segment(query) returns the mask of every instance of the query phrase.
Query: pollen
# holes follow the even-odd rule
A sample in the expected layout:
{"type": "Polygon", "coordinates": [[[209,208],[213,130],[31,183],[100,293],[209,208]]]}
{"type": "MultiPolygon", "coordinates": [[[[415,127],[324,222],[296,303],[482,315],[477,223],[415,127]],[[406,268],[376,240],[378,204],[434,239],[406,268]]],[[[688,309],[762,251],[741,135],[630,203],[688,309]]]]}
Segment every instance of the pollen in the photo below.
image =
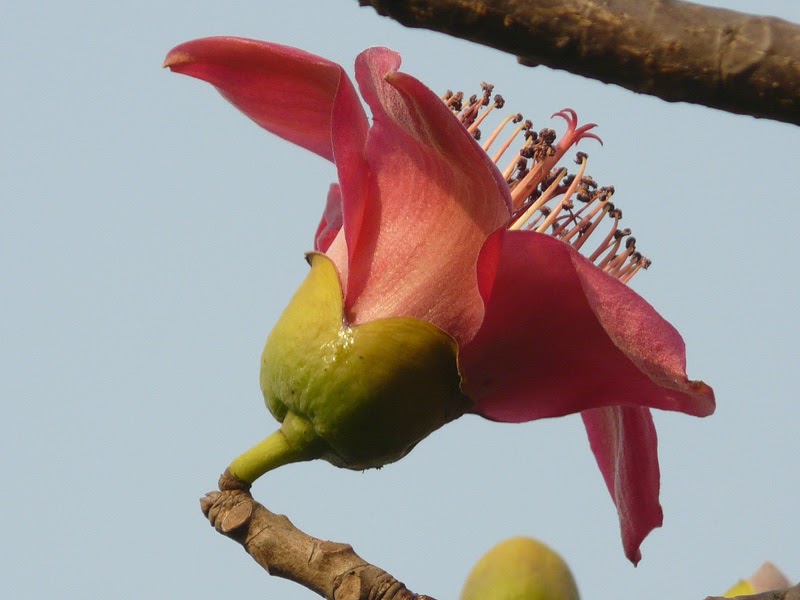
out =
{"type": "MultiPolygon", "coordinates": [[[[583,139],[594,139],[602,144],[602,140],[592,131],[596,126],[593,122],[579,126],[576,112],[568,108],[551,115],[565,120],[566,130],[559,139],[554,129],[534,130],[532,121],[524,119],[521,113],[506,115],[482,144],[483,149],[502,173],[511,193],[513,211],[507,226],[509,230],[527,230],[552,236],[570,245],[607,273],[626,284],[642,269],[647,269],[652,262],[637,250],[636,241],[629,228],[619,228],[623,212],[610,201],[615,191],[613,186],[600,186],[586,173],[588,154],[576,151],[575,162],[578,166],[577,173],[570,173],[566,167],[559,166],[566,154],[583,139]]],[[[494,85],[481,83],[481,93],[466,98],[463,92],[447,91],[441,98],[476,140],[481,141],[481,126],[492,112],[503,108],[506,100],[494,91],[494,85]]]]}

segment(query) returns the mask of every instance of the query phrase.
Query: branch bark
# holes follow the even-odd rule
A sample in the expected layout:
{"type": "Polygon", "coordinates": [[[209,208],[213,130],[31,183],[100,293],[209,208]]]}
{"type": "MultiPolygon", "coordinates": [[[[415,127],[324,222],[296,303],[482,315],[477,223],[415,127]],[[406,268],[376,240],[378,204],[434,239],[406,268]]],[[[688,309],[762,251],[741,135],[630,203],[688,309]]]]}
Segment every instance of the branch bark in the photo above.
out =
{"type": "Polygon", "coordinates": [[[201,499],[201,509],[217,531],[241,544],[251,557],[270,574],[288,579],[304,586],[328,600],[436,600],[429,596],[415,594],[385,571],[369,563],[356,554],[350,545],[321,540],[310,536],[295,527],[286,516],[273,513],[254,500],[250,494],[248,485],[234,478],[227,471],[220,479],[220,491],[211,492],[201,499]]]}
{"type": "Polygon", "coordinates": [[[381,15],[388,16],[409,27],[432,29],[514,54],[526,66],[542,65],[625,87],[633,91],[657,96],[665,100],[695,103],[723,110],[800,125],[800,25],[773,17],[757,16],[675,0],[359,0],[360,6],[371,6],[381,15]]]}
{"type": "MultiPolygon", "coordinates": [[[[793,586],[785,589],[763,592],[757,594],[745,596],[736,596],[733,600],[739,599],[756,600],[800,600],[800,584],[793,586]]],[[[722,597],[708,597],[704,600],[729,600],[722,597]]]]}
{"type": "MultiPolygon", "coordinates": [[[[239,543],[255,561],[271,575],[285,578],[300,584],[328,600],[436,600],[432,597],[413,593],[387,572],[361,558],[350,545],[321,540],[308,535],[295,527],[286,516],[273,513],[252,498],[249,485],[233,477],[227,470],[221,477],[219,483],[220,491],[209,492],[200,502],[202,511],[218,532],[239,543]]],[[[800,600],[800,584],[788,588],[736,598],[751,600],[800,600]]],[[[704,600],[724,600],[724,597],[709,597],[704,600]]]]}

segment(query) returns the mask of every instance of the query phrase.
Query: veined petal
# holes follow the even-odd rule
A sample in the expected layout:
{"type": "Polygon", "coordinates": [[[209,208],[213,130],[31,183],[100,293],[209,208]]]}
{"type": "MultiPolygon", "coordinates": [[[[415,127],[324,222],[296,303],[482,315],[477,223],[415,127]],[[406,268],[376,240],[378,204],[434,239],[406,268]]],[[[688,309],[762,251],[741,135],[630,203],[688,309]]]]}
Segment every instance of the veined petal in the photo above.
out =
{"type": "MultiPolygon", "coordinates": [[[[356,61],[356,76],[362,95],[372,110],[374,124],[369,131],[366,154],[369,167],[369,201],[363,204],[362,223],[355,243],[347,239],[350,267],[346,296],[347,316],[356,323],[392,316],[411,316],[431,322],[462,343],[471,338],[482,320],[483,306],[478,290],[476,266],[478,254],[487,237],[509,219],[510,195],[502,176],[477,143],[439,98],[413,77],[399,72],[400,56],[386,48],[373,48],[362,53],[356,61]]],[[[345,228],[348,232],[348,215],[345,211],[345,228]]]]}
{"type": "MultiPolygon", "coordinates": [[[[496,275],[487,299],[485,320],[472,342],[460,350],[464,392],[476,402],[475,412],[493,420],[517,422],[564,415],[603,406],[645,406],[705,417],[714,411],[714,393],[705,383],[687,380],[685,369],[685,349],[680,335],[641,297],[614,278],[596,267],[565,243],[546,235],[527,231],[511,231],[503,234],[496,264],[496,275]]],[[[497,255],[497,248],[489,248],[488,254],[497,255]]]]}
{"type": "Polygon", "coordinates": [[[636,565],[641,558],[640,545],[651,530],[662,525],[663,514],[659,501],[660,476],[657,454],[657,435],[649,409],[637,407],[608,407],[584,411],[582,415],[592,449],[619,516],[623,545],[626,556],[636,565]]]}
{"type": "Polygon", "coordinates": [[[342,200],[340,188],[339,184],[331,184],[326,201],[326,205],[315,235],[315,250],[325,253],[341,229],[343,221],[342,214],[342,200]]]}
{"type": "Polygon", "coordinates": [[[222,95],[255,122],[272,133],[314,152],[329,160],[334,160],[331,136],[334,105],[338,96],[348,104],[337,111],[339,127],[347,126],[342,120],[347,120],[352,128],[362,130],[366,128],[366,116],[350,81],[343,69],[335,63],[301,50],[273,43],[234,37],[208,37],[184,43],[170,50],[163,65],[174,71],[203,80],[214,85],[222,95]]]}

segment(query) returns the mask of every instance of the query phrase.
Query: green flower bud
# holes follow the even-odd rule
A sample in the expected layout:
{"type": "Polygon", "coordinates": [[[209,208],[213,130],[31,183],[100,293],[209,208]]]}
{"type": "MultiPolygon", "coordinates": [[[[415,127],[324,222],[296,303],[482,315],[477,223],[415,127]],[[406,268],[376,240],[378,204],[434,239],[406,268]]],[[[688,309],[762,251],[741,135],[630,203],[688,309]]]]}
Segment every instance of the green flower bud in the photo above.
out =
{"type": "Polygon", "coordinates": [[[336,268],[327,256],[315,253],[309,255],[311,270],[269,336],[262,357],[261,386],[267,407],[282,425],[277,432],[234,461],[230,467],[231,474],[244,481],[252,482],[266,471],[286,463],[322,458],[338,466],[359,470],[382,466],[402,458],[421,440],[446,423],[462,415],[470,406],[469,400],[461,393],[455,341],[431,323],[411,318],[386,318],[351,326],[346,323],[341,285],[336,268]]]}
{"type": "Polygon", "coordinates": [[[461,600],[579,600],[579,595],[575,581],[569,568],[563,559],[553,550],[544,544],[534,539],[525,537],[515,537],[502,542],[494,547],[481,558],[470,573],[462,591],[461,600]]]}

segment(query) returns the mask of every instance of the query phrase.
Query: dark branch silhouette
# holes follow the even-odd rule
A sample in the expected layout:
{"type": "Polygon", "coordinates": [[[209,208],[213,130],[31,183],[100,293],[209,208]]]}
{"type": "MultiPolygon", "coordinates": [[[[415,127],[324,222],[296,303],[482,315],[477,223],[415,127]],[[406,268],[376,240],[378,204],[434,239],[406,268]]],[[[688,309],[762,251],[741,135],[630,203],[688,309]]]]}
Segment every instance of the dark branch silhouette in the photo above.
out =
{"type": "Polygon", "coordinates": [[[361,6],[372,6],[379,14],[390,17],[407,26],[431,29],[515,54],[523,65],[545,65],[666,99],[700,104],[736,113],[800,124],[800,26],[778,18],[752,15],[675,0],[358,0],[361,6]]]}

